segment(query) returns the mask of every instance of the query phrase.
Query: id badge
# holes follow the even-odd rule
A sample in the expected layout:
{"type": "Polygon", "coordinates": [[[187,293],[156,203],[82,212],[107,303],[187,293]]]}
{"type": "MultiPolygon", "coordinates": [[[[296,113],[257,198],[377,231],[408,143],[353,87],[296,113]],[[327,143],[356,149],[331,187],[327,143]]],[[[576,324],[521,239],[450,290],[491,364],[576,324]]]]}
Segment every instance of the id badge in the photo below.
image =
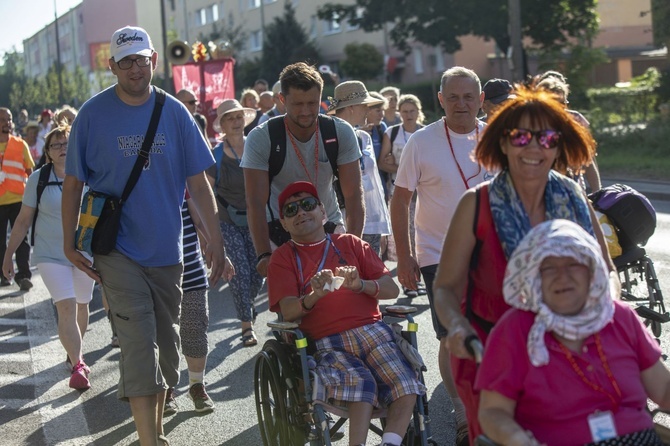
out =
{"type": "Polygon", "coordinates": [[[617,437],[613,414],[609,411],[597,412],[588,416],[588,422],[593,442],[597,442],[610,439],[617,437]]]}

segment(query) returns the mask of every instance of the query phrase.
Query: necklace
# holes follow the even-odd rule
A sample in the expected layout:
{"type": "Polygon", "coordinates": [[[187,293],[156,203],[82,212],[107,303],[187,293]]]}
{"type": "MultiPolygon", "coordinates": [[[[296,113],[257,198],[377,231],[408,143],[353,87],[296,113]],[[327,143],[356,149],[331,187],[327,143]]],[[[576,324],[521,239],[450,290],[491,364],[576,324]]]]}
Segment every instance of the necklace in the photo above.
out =
{"type": "Polygon", "coordinates": [[[235,158],[239,165],[241,162],[241,161],[238,155],[230,143],[228,139],[224,139],[225,142],[228,146],[235,158]]]}
{"type": "Polygon", "coordinates": [[[606,390],[600,385],[589,380],[576,362],[570,350],[558,341],[559,346],[573,369],[584,383],[588,385],[592,389],[607,396],[610,400],[612,404],[614,413],[618,410],[619,405],[622,395],[621,391],[612,373],[603,351],[599,333],[595,333],[595,342],[600,359],[606,374],[616,393],[616,397],[606,390]]]}
{"type": "MultiPolygon", "coordinates": [[[[445,118],[443,118],[444,125],[449,146],[451,151],[452,156],[455,162],[458,169],[466,190],[469,189],[468,182],[472,179],[478,176],[481,172],[481,165],[478,164],[478,170],[476,174],[466,179],[462,169],[456,157],[452,142],[450,137],[450,133],[445,118]]],[[[478,123],[475,123],[476,141],[475,146],[479,141],[479,127],[478,123]]]]}
{"type": "Polygon", "coordinates": [[[327,237],[323,237],[325,238],[317,242],[309,243],[300,243],[293,240],[291,240],[293,244],[294,244],[301,247],[311,247],[316,246],[326,241],[327,239],[327,237]]]}
{"type": "Polygon", "coordinates": [[[287,125],[286,118],[284,118],[285,128],[297,157],[301,164],[310,182],[316,186],[318,178],[318,168],[319,130],[318,122],[316,126],[315,136],[314,159],[314,180],[308,170],[304,159],[298,148],[294,138],[287,125]]]}
{"type": "Polygon", "coordinates": [[[55,169],[52,168],[51,174],[54,176],[55,182],[61,192],[62,192],[62,187],[63,181],[59,181],[59,179],[55,172],[55,169]]]}

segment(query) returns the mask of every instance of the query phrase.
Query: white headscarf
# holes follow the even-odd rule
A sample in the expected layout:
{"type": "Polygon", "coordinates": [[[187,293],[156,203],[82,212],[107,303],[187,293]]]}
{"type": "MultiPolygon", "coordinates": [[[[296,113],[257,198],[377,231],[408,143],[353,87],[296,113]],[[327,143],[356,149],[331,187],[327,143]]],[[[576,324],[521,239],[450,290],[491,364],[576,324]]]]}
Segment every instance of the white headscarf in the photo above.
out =
{"type": "Polygon", "coordinates": [[[610,283],[608,269],[597,240],[572,221],[556,219],[541,223],[532,229],[518,245],[509,260],[504,278],[503,291],[505,301],[512,307],[537,313],[528,336],[527,347],[530,360],[535,367],[545,365],[549,362],[549,356],[544,340],[545,331],[553,332],[569,340],[580,340],[598,332],[613,319],[614,307],[612,296],[616,296],[616,282],[610,283]],[[543,260],[549,256],[558,257],[570,257],[589,267],[591,274],[591,279],[587,301],[579,314],[571,316],[560,315],[551,311],[543,301],[539,268],[543,260]]]}

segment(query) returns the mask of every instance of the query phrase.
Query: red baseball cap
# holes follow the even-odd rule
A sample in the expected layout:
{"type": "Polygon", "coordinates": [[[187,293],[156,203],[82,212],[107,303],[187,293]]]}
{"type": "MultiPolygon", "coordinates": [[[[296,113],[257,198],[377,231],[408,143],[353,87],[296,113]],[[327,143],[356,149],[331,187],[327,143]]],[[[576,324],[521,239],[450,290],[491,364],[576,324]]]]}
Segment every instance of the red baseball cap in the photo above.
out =
{"type": "Polygon", "coordinates": [[[317,191],[315,187],[312,183],[305,181],[298,181],[290,184],[282,191],[278,198],[279,210],[279,214],[280,218],[283,218],[283,207],[286,202],[290,197],[302,192],[307,193],[318,199],[319,199],[317,191]]]}

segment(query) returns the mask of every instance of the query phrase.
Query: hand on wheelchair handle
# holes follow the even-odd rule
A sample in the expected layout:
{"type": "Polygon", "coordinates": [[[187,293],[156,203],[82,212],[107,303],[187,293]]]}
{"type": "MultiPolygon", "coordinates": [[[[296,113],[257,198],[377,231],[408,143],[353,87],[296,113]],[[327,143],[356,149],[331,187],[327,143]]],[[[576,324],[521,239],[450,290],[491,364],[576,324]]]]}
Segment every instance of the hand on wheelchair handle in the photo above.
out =
{"type": "Polygon", "coordinates": [[[482,362],[484,348],[482,343],[476,334],[471,334],[465,338],[464,343],[466,349],[475,360],[478,365],[482,362]]]}
{"type": "Polygon", "coordinates": [[[450,353],[459,358],[466,359],[471,359],[474,357],[469,351],[466,344],[471,337],[478,339],[474,331],[467,321],[452,324],[448,329],[447,342],[450,353]]]}

